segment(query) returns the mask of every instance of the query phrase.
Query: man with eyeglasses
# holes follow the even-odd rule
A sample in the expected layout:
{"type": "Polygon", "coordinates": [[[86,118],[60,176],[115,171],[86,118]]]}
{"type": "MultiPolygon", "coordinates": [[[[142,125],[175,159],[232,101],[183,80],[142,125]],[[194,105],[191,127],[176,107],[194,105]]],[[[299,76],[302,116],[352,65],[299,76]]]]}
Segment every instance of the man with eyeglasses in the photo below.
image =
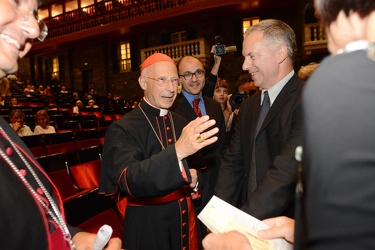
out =
{"type": "Polygon", "coordinates": [[[188,158],[199,150],[216,142],[218,128],[212,128],[216,122],[204,116],[189,123],[178,114],[169,111],[176,97],[180,80],[178,76],[175,63],[168,55],[156,53],[147,58],[141,65],[141,75],[138,80],[140,85],[144,92],[144,96],[138,107],[110,125],[106,133],[101,170],[100,191],[112,196],[119,191],[127,197],[127,204],[124,225],[124,241],[125,249],[154,249],[173,250],[181,249],[199,250],[196,223],[196,216],[193,206],[191,197],[198,185],[197,169],[193,169],[188,158]]]}
{"type": "MultiPolygon", "coordinates": [[[[225,152],[226,142],[226,134],[225,123],[223,113],[219,103],[212,99],[213,91],[209,97],[204,96],[203,92],[206,82],[204,66],[200,60],[192,56],[186,56],[181,58],[177,65],[181,84],[182,84],[182,91],[177,97],[171,109],[179,114],[189,121],[195,120],[197,117],[207,115],[216,121],[216,125],[219,129],[219,133],[217,134],[218,140],[213,144],[200,150],[195,156],[195,162],[196,168],[200,169],[199,173],[200,179],[200,187],[201,197],[198,199],[193,199],[197,214],[201,211],[208,202],[212,196],[220,161],[220,156],[225,152]]],[[[198,228],[200,243],[203,238],[207,234],[207,230],[203,223],[198,220],[198,228]]],[[[209,86],[215,86],[217,78],[212,72],[207,79],[209,86]]]]}
{"type": "MultiPolygon", "coordinates": [[[[61,250],[74,249],[91,249],[97,234],[87,233],[66,224],[62,200],[55,187],[22,140],[4,119],[0,117],[0,195],[1,199],[0,208],[0,245],[2,249],[57,249],[61,250]]],[[[37,0],[0,0],[0,78],[17,71],[18,67],[18,59],[24,57],[31,47],[31,39],[37,39],[42,41],[46,38],[48,29],[43,21],[38,20],[36,13],[38,5],[37,0]]],[[[110,239],[107,250],[121,250],[121,239],[110,239]]]]}

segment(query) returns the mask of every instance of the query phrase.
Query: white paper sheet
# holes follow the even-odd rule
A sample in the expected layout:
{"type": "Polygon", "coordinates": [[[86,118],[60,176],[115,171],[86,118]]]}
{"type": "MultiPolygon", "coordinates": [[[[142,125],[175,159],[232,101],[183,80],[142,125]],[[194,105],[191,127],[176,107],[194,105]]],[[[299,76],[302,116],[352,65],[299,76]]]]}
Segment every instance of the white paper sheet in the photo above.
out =
{"type": "Polygon", "coordinates": [[[258,237],[256,231],[269,228],[269,226],[252,216],[240,210],[217,197],[213,196],[209,202],[201,212],[198,217],[207,227],[212,233],[224,233],[229,231],[236,230],[246,235],[250,242],[253,250],[292,250],[294,246],[283,239],[265,240],[258,237]]]}

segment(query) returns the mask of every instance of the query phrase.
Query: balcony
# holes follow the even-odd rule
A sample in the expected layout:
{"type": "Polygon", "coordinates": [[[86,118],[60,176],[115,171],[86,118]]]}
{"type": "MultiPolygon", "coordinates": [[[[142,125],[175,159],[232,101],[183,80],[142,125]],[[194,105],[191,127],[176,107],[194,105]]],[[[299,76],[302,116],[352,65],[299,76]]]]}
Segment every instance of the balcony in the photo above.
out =
{"type": "MultiPolygon", "coordinates": [[[[206,59],[210,57],[210,51],[211,47],[203,38],[199,39],[191,40],[179,43],[170,44],[159,46],[141,49],[141,61],[143,61],[149,56],[157,52],[166,54],[170,56],[176,62],[184,56],[189,55],[195,56],[205,63],[206,59]]],[[[317,51],[327,50],[327,41],[325,37],[324,31],[325,30],[321,28],[319,23],[314,23],[312,24],[305,24],[304,29],[304,43],[303,47],[304,55],[310,55],[317,51]]]]}
{"type": "Polygon", "coordinates": [[[141,60],[142,62],[149,56],[155,53],[162,53],[166,54],[172,58],[176,62],[181,58],[185,56],[190,55],[195,57],[199,59],[204,63],[206,59],[210,54],[210,47],[203,38],[199,39],[191,40],[179,43],[175,43],[161,46],[154,47],[143,49],[141,49],[141,60]]]}
{"type": "Polygon", "coordinates": [[[117,30],[121,27],[128,27],[145,23],[149,23],[154,21],[193,13],[203,11],[212,10],[216,12],[221,11],[247,11],[255,7],[248,4],[244,4],[244,0],[218,0],[214,1],[210,0],[166,0],[162,1],[158,0],[138,1],[116,0],[104,0],[82,8],[67,12],[52,17],[47,17],[43,19],[49,28],[48,38],[51,39],[76,33],[88,30],[92,30],[99,29],[98,33],[105,31],[117,30]]]}
{"type": "Polygon", "coordinates": [[[74,10],[52,16],[51,7],[47,5],[41,7],[41,10],[49,9],[48,15],[43,18],[49,29],[48,39],[43,42],[35,42],[28,56],[35,56],[48,53],[52,53],[57,50],[84,45],[93,41],[102,42],[114,40],[120,37],[133,37],[139,35],[141,29],[142,33],[155,32],[155,26],[166,27],[173,25],[186,25],[186,20],[193,20],[203,18],[213,18],[230,13],[237,13],[238,16],[257,10],[266,9],[270,6],[273,8],[280,8],[296,4],[297,0],[286,0],[282,1],[270,0],[255,1],[235,0],[149,0],[136,1],[122,0],[102,0],[90,5],[74,10]]]}
{"type": "Polygon", "coordinates": [[[303,44],[304,55],[310,55],[315,51],[319,51],[328,49],[327,48],[327,41],[325,37],[324,28],[321,27],[320,23],[313,23],[309,24],[305,24],[304,29],[304,46],[303,44]]]}

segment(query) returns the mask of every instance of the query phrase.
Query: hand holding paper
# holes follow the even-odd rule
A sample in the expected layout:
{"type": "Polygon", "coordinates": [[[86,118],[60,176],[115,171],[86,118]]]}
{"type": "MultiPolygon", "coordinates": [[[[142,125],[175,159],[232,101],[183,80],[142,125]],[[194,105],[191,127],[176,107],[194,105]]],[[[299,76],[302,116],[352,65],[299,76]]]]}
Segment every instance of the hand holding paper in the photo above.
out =
{"type": "Polygon", "coordinates": [[[257,236],[257,231],[269,228],[266,224],[248,214],[247,214],[222,200],[215,196],[213,196],[210,201],[197,217],[214,233],[223,233],[236,230],[245,235],[249,241],[253,250],[292,250],[293,246],[283,239],[265,240],[257,236]]]}

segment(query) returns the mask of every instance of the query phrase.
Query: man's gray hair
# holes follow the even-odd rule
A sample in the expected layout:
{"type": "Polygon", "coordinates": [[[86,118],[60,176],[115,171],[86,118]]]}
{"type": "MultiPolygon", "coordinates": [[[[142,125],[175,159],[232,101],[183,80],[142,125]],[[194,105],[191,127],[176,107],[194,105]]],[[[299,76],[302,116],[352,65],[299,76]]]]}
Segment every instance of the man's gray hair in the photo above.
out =
{"type": "Polygon", "coordinates": [[[262,31],[264,35],[264,39],[267,43],[267,41],[281,45],[281,44],[285,45],[288,49],[288,56],[291,60],[293,64],[294,62],[297,51],[297,47],[295,33],[289,25],[282,21],[274,19],[266,19],[252,26],[245,31],[245,36],[248,36],[251,32],[256,31],[262,31]]]}

